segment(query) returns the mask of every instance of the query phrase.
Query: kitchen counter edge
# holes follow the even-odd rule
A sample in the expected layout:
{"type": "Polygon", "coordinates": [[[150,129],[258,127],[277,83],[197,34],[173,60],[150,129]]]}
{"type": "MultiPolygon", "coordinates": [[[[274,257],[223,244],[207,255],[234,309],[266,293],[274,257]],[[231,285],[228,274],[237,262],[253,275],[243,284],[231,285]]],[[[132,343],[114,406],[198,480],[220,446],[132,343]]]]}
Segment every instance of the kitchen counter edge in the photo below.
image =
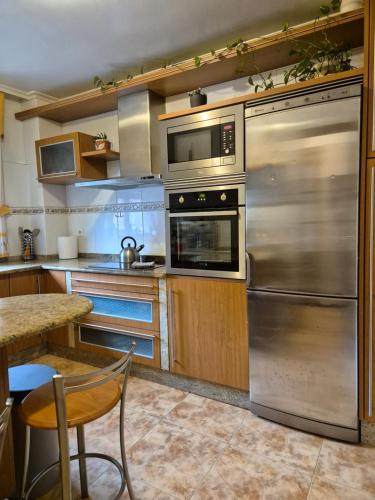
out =
{"type": "Polygon", "coordinates": [[[52,270],[70,272],[80,272],[123,275],[156,278],[164,278],[166,275],[166,271],[165,267],[159,267],[149,270],[139,270],[141,269],[131,270],[103,269],[88,269],[87,266],[91,266],[100,262],[98,260],[86,259],[68,259],[70,260],[58,261],[60,260],[46,261],[20,262],[9,262],[0,264],[0,275],[7,274],[11,274],[19,272],[23,272],[41,269],[44,270],[52,270]]]}

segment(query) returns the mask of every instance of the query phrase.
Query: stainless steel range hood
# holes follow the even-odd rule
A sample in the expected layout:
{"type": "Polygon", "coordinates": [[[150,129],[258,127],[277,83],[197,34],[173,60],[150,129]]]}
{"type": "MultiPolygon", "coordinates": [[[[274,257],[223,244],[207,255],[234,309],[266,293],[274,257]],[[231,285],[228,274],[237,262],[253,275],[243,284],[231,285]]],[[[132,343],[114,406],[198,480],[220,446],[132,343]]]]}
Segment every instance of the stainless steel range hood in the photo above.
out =
{"type": "Polygon", "coordinates": [[[160,168],[160,155],[158,115],[164,112],[165,107],[163,98],[150,91],[147,90],[118,97],[118,112],[120,159],[120,176],[103,180],[74,183],[78,187],[87,187],[113,190],[161,183],[160,168]]]}

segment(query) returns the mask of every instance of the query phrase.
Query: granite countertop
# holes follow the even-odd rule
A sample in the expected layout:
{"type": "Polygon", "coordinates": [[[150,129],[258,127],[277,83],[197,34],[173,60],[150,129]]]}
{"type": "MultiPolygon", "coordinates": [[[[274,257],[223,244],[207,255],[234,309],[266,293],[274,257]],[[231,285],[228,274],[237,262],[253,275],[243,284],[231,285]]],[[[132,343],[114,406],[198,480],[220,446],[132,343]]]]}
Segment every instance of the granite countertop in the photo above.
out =
{"type": "Polygon", "coordinates": [[[27,262],[7,262],[0,265],[0,274],[8,274],[36,269],[56,270],[76,272],[102,273],[107,274],[116,274],[147,277],[161,278],[165,277],[166,273],[165,267],[156,267],[150,270],[138,270],[131,269],[127,270],[105,269],[89,269],[86,267],[104,262],[97,259],[81,259],[53,260],[38,260],[27,262]]]}
{"type": "Polygon", "coordinates": [[[32,336],[64,325],[70,322],[78,319],[91,311],[92,307],[91,301],[86,298],[77,295],[57,294],[43,294],[39,295],[26,295],[0,299],[0,348],[22,338],[32,336]]]}

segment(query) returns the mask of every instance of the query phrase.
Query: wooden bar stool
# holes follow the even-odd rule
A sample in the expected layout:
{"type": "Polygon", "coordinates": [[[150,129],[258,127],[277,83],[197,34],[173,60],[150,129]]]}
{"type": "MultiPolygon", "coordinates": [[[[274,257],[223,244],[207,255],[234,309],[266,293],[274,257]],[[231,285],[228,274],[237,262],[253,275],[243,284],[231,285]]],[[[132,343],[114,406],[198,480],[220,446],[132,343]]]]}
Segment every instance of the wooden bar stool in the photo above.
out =
{"type": "Polygon", "coordinates": [[[88,490],[86,466],[86,458],[97,458],[109,461],[118,469],[121,479],[121,486],[114,499],[119,499],[127,486],[129,494],[131,500],[135,499],[130,479],[126,461],[124,431],[124,420],[126,389],[135,343],[133,343],[128,353],[119,360],[104,369],[79,376],[73,376],[65,377],[59,374],[53,377],[53,381],[34,390],[25,398],[20,406],[19,413],[26,426],[26,445],[24,475],[22,490],[24,499],[27,500],[33,488],[50,470],[59,465],[60,471],[61,500],[72,500],[70,472],[70,460],[79,460],[79,466],[81,489],[81,497],[86,499],[89,495],[88,490]],[[113,409],[121,399],[119,428],[122,465],[111,456],[99,453],[87,453],[85,449],[84,424],[91,422],[101,417],[113,409]],[[26,490],[26,484],[29,456],[28,452],[30,428],[57,429],[59,440],[59,452],[60,460],[47,467],[34,478],[26,490]],[[70,457],[68,428],[77,427],[77,435],[78,453],[70,457]],[[119,375],[124,375],[122,386],[116,379],[119,375]]]}
{"type": "Polygon", "coordinates": [[[0,415],[0,462],[1,464],[2,455],[7,433],[7,431],[11,416],[11,412],[13,401],[11,398],[7,398],[6,403],[5,409],[3,411],[0,415]]]}

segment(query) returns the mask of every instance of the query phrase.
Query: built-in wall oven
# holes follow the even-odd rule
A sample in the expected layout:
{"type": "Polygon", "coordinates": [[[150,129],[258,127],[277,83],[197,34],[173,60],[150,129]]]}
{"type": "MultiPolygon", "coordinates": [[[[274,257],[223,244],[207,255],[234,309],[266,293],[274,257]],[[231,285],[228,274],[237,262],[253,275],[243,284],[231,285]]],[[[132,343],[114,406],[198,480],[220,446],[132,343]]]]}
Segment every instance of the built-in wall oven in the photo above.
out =
{"type": "Polygon", "coordinates": [[[166,180],[189,178],[206,177],[239,173],[244,171],[244,105],[240,104],[163,121],[161,123],[161,144],[162,176],[166,180]]]}
{"type": "Polygon", "coordinates": [[[226,278],[245,279],[246,275],[245,250],[245,184],[228,184],[222,185],[190,188],[186,187],[166,191],[166,229],[167,245],[166,258],[167,272],[175,274],[226,278]]]}

